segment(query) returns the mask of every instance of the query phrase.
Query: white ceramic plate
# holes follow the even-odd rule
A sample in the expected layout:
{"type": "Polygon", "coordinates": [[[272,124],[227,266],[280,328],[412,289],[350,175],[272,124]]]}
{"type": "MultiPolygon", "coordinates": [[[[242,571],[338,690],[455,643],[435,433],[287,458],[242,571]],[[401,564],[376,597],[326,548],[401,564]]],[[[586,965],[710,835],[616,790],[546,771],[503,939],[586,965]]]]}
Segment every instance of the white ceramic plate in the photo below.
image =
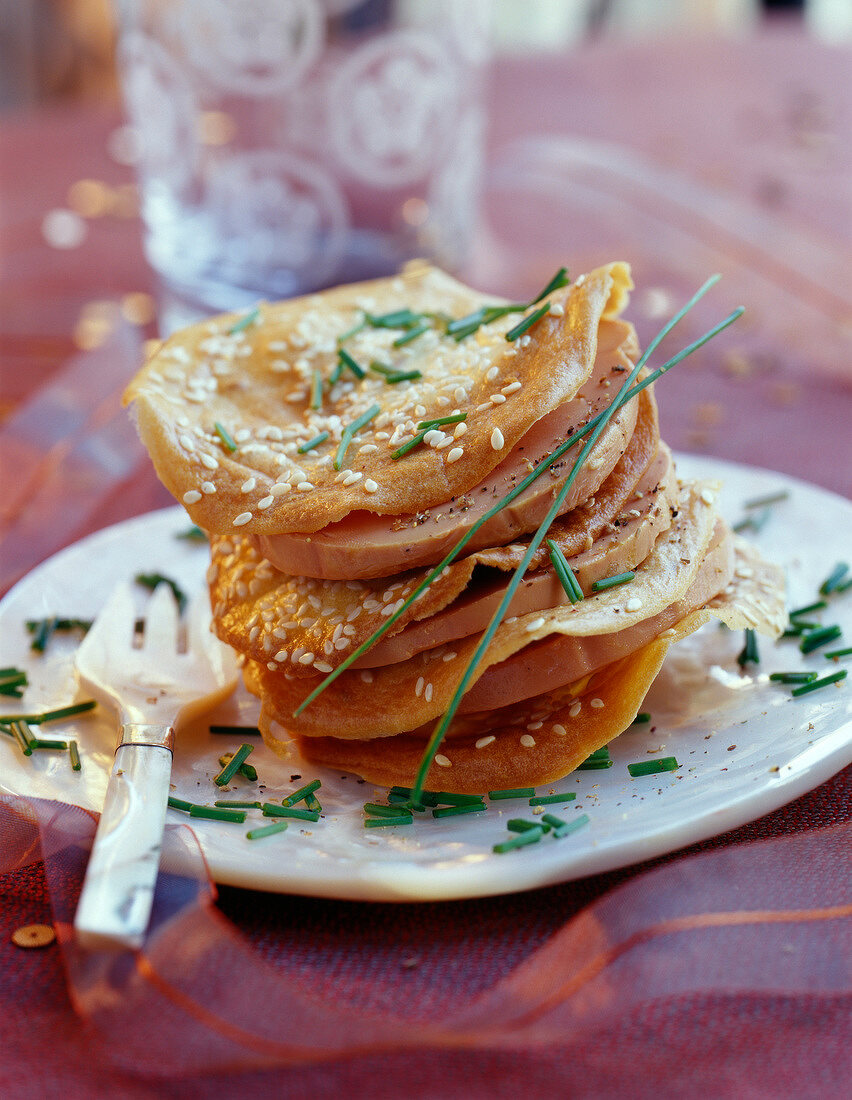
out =
{"type": "MultiPolygon", "coordinates": [[[[581,771],[539,792],[574,792],[577,800],[546,808],[568,820],[587,813],[590,824],[557,842],[551,839],[505,855],[494,855],[491,845],[507,837],[506,818],[532,815],[525,801],[491,803],[486,813],[438,820],[420,815],[413,826],[365,831],[361,806],[376,790],[353,776],[279,760],[258,741],[250,760],[258,767],[260,790],[243,779],[229,797],[280,798],[309,779],[320,777],[323,815],[316,824],[292,821],[287,831],[258,841],[246,840],[246,826],[196,820],[192,821],[214,878],[222,883],[282,892],[367,900],[448,899],[518,891],[625,866],[718,834],[759,817],[822,783],[852,760],[852,688],[846,683],[793,700],[789,688],[768,682],[771,671],[811,668],[826,672],[837,667],[819,651],[803,659],[795,642],[761,640],[759,671],[741,676],[736,660],[743,638],[712,624],[674,648],[646,701],[653,724],[633,727],[610,745],[615,766],[605,771],[581,771]],[[627,763],[672,754],[682,765],[677,772],[630,779],[627,763]]],[[[98,611],[113,583],[142,571],[160,571],[192,590],[203,583],[207,548],[174,537],[189,526],[183,509],[175,508],[138,518],[94,534],[51,558],[21,581],[0,604],[0,664],[26,667],[31,684],[22,703],[0,698],[0,709],[37,711],[66,703],[74,697],[73,640],[56,636],[44,658],[30,654],[24,620],[49,615],[89,617],[98,611]]],[[[742,517],[745,500],[783,489],[790,491],[756,538],[764,552],[787,567],[790,607],[811,603],[820,582],[852,546],[852,505],[837,496],[779,474],[684,456],[678,464],[682,474],[719,477],[726,482],[721,505],[731,521],[742,517]]],[[[0,791],[61,800],[100,810],[115,738],[109,714],[67,720],[44,728],[44,736],[77,737],[83,760],[82,771],[72,772],[66,754],[43,752],[24,758],[12,740],[0,737],[0,791]]],[[[221,794],[212,784],[220,753],[235,748],[241,739],[209,734],[207,721],[180,734],[172,772],[176,796],[209,805],[221,794]]],[[[257,702],[242,690],[210,720],[242,724],[256,721],[257,702]]],[[[835,598],[822,620],[843,625],[845,646],[852,640],[852,593],[835,598]]],[[[258,811],[250,812],[251,823],[267,824],[258,811]]],[[[185,815],[169,810],[170,821],[187,821],[185,815]]]]}

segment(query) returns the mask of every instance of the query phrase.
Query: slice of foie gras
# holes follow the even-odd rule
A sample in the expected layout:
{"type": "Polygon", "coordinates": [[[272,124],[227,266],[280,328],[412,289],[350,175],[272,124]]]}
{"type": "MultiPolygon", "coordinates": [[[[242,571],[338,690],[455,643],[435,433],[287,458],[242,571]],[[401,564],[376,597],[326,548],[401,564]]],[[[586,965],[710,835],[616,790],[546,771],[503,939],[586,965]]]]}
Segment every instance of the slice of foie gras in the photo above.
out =
{"type": "MultiPolygon", "coordinates": [[[[503,661],[489,667],[462,698],[458,713],[463,714],[503,707],[576,681],[582,677],[646,645],[722,592],[732,576],[734,564],[734,547],[730,531],[721,519],[716,524],[710,545],[694,580],[684,596],[653,616],[634,623],[615,633],[583,636],[555,634],[518,651],[503,661]]],[[[630,613],[625,610],[625,618],[629,623],[630,613]]],[[[625,594],[625,607],[630,602],[625,594]]]]}
{"type": "MultiPolygon", "coordinates": [[[[349,580],[384,577],[440,561],[486,512],[495,505],[577,429],[609,406],[633,363],[629,355],[637,352],[632,326],[622,321],[601,322],[594,371],[575,397],[539,420],[491,474],[468,492],[440,506],[414,515],[390,516],[357,511],[338,522],[309,535],[296,534],[256,535],[253,540],[261,555],[284,573],[315,578],[349,580]]],[[[581,448],[581,441],[507,506],[484,524],[468,543],[467,551],[504,544],[538,527],[572,468],[581,448]]],[[[583,465],[560,510],[564,514],[594,494],[617,463],[633,433],[637,415],[637,401],[631,400],[615,413],[583,465]]]]}
{"type": "MultiPolygon", "coordinates": [[[[663,445],[635,487],[635,493],[643,494],[618,528],[617,536],[607,536],[594,543],[589,550],[568,560],[582,589],[587,592],[595,581],[634,568],[646,558],[660,534],[671,522],[671,509],[679,491],[670,451],[663,445]]],[[[407,659],[414,654],[485,630],[505,591],[509,577],[494,570],[486,581],[473,584],[448,606],[429,618],[412,623],[399,633],[381,640],[353,664],[355,668],[376,667],[407,659]]],[[[528,573],[518,588],[505,614],[506,618],[569,603],[569,598],[552,568],[541,568],[528,573]]],[[[558,545],[560,541],[557,523],[549,535],[558,545]]],[[[525,547],[518,546],[515,555],[519,561],[525,547]]]]}

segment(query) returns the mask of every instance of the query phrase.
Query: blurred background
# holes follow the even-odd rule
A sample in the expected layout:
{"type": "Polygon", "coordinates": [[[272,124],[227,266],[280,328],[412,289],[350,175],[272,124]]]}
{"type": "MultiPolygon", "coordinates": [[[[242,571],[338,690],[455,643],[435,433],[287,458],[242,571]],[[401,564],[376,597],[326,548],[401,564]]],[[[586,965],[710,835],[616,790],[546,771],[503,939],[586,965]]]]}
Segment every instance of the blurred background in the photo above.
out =
{"type": "MultiPolygon", "coordinates": [[[[690,33],[723,32],[737,34],[750,32],[758,21],[776,18],[799,18],[811,33],[833,42],[852,38],[852,2],[848,0],[495,0],[495,49],[499,52],[558,50],[593,37],[645,38],[690,33]]],[[[114,63],[114,28],[110,0],[0,0],[0,109],[6,110],[70,98],[117,98],[119,94],[114,63]]],[[[431,0],[411,0],[428,5],[431,0]]]]}

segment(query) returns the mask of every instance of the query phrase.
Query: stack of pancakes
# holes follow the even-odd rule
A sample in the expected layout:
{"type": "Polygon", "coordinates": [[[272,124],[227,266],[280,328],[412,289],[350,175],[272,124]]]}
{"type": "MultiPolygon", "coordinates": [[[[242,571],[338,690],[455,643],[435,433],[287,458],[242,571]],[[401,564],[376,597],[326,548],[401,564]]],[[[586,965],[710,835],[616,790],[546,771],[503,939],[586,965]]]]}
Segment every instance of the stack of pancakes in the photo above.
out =
{"type": "MultiPolygon", "coordinates": [[[[531,539],[572,470],[580,445],[547,467],[545,460],[566,438],[609,405],[639,355],[633,326],[620,318],[631,286],[627,265],[615,262],[545,296],[543,316],[517,337],[511,331],[533,309],[508,311],[428,265],[412,265],[401,275],[200,323],[163,343],[128,389],[138,427],[161,479],[211,538],[210,588],[216,632],[245,658],[245,682],[262,700],[261,729],[268,744],[284,755],[296,744],[302,757],[384,784],[411,784],[431,734],[446,709],[531,539]],[[305,698],[391,619],[390,628],[298,713],[305,698]],[[494,510],[510,490],[541,465],[543,473],[506,507],[494,510]],[[463,548],[412,603],[409,598],[473,529],[463,548]]],[[[477,667],[427,775],[426,786],[460,793],[541,784],[560,778],[630,725],[671,643],[714,616],[733,628],[779,633],[784,620],[782,575],[729,530],[714,508],[718,486],[704,482],[679,483],[669,449],[659,439],[656,403],[651,386],[615,412],[575,477],[548,535],[568,561],[585,598],[572,603],[544,546],[538,550],[477,667]],[[627,571],[635,577],[607,589],[592,586],[627,571]]]]}

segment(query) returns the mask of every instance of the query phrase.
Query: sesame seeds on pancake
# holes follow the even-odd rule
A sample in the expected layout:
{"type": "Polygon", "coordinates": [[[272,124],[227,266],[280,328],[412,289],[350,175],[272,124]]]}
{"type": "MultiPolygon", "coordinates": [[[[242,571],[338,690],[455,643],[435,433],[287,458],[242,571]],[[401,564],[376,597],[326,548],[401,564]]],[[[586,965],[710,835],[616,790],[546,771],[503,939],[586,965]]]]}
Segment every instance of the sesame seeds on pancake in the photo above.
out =
{"type": "Polygon", "coordinates": [[[138,429],[162,480],[200,527],[221,534],[238,529],[256,533],[316,531],[357,509],[395,515],[436,505],[478,483],[540,417],[573,395],[592,369],[599,320],[619,312],[631,284],[625,264],[612,264],[553,294],[562,316],[549,313],[517,341],[506,341],[511,315],[483,325],[469,338],[457,341],[435,325],[410,342],[400,344],[399,329],[367,326],[348,337],[344,347],[364,376],[339,366],[340,337],[357,327],[364,315],[406,309],[437,316],[460,317],[492,301],[427,265],[412,267],[399,277],[342,288],[304,299],[260,307],[256,322],[242,325],[232,316],[202,322],[165,342],[128,388],[124,400],[132,402],[138,429]],[[419,422],[452,415],[456,409],[466,414],[464,431],[439,428],[401,463],[390,456],[416,433],[419,422]],[[377,406],[377,411],[339,454],[347,428],[377,406]],[[370,367],[373,363],[413,376],[395,385],[370,367]],[[327,433],[326,439],[305,451],[304,445],[327,433]]]}

